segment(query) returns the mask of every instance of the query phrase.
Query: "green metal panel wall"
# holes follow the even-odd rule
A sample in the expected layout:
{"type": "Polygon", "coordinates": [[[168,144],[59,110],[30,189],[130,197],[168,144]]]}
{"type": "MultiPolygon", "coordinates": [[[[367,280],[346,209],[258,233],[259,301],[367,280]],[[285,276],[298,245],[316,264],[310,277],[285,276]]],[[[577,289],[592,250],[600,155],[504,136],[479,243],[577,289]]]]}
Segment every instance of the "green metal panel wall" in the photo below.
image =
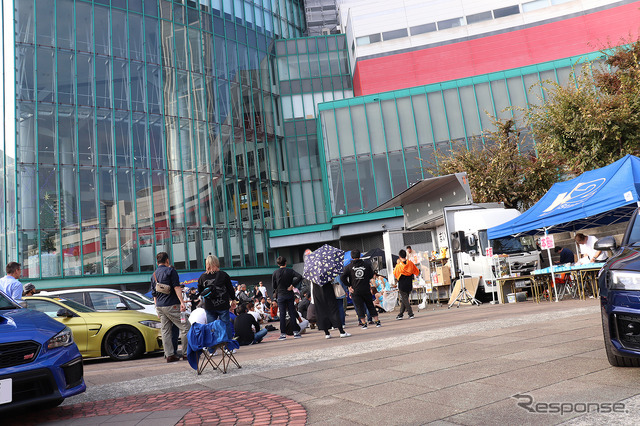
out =
{"type": "MultiPolygon", "coordinates": [[[[537,82],[545,81],[566,83],[575,64],[586,59],[597,59],[601,53],[597,52],[582,58],[573,58],[487,75],[320,104],[319,109],[318,131],[328,175],[325,190],[329,195],[331,215],[336,216],[366,212],[400,193],[413,183],[425,177],[425,169],[434,163],[436,151],[451,149],[452,142],[485,143],[481,137],[484,131],[491,130],[492,124],[488,114],[503,119],[515,117],[509,106],[520,107],[543,102],[543,94],[537,82]]],[[[520,149],[533,149],[533,143],[530,137],[520,149]]]]}
{"type": "Polygon", "coordinates": [[[288,222],[286,168],[279,167],[283,162],[280,136],[276,135],[276,93],[271,92],[275,82],[269,70],[271,40],[283,37],[300,37],[304,28],[302,1],[187,0],[183,2],[163,0],[15,0],[16,118],[15,155],[5,157],[4,185],[15,190],[15,204],[7,199],[6,226],[0,231],[8,249],[3,250],[3,262],[17,260],[23,264],[23,272],[29,279],[135,273],[153,270],[157,251],[168,251],[176,268],[200,270],[207,254],[217,254],[226,268],[253,268],[270,264],[274,256],[269,254],[266,230],[282,227],[288,222]]]}

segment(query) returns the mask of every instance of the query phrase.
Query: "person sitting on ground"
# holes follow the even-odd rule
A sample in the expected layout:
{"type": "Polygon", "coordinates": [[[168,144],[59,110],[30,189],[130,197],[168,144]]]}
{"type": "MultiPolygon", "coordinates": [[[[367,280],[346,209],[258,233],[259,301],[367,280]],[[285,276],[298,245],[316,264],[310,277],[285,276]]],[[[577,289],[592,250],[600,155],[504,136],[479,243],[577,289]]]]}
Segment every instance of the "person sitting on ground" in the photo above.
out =
{"type": "Polygon", "coordinates": [[[255,306],[254,302],[249,302],[240,306],[244,306],[245,309],[247,313],[251,314],[256,320],[259,324],[261,321],[261,317],[259,313],[255,310],[255,306]]]}
{"type": "MultiPolygon", "coordinates": [[[[235,334],[240,345],[248,345],[260,343],[268,332],[265,328],[261,329],[259,324],[251,313],[246,310],[247,306],[242,304],[238,309],[238,314],[234,322],[235,334]]],[[[247,305],[252,305],[251,303],[247,305]]]]}
{"type": "Polygon", "coordinates": [[[271,318],[271,321],[279,321],[278,310],[278,305],[275,300],[271,300],[270,305],[269,314],[271,318]]]}
{"type": "Polygon", "coordinates": [[[254,308],[256,312],[260,315],[260,322],[263,323],[268,321],[269,320],[269,316],[267,312],[265,310],[265,306],[263,300],[265,299],[261,296],[257,296],[256,301],[254,303],[254,308]]]}
{"type": "Polygon", "coordinates": [[[298,311],[301,315],[303,318],[307,318],[307,311],[311,301],[310,295],[308,291],[303,292],[303,293],[301,301],[298,304],[298,311]]]}

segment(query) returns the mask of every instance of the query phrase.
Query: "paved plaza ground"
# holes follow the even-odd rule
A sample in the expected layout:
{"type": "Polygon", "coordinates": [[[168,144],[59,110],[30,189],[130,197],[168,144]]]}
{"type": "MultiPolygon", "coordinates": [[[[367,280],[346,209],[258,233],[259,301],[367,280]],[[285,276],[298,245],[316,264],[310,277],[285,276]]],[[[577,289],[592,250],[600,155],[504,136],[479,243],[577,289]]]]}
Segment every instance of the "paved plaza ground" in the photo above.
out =
{"type": "Polygon", "coordinates": [[[198,377],[185,361],[167,365],[161,355],[150,355],[138,360],[118,363],[107,360],[90,360],[85,362],[86,393],[69,399],[57,409],[23,415],[12,419],[15,424],[37,423],[87,425],[258,424],[329,424],[333,425],[442,424],[640,424],[640,368],[611,368],[604,352],[598,300],[554,302],[472,306],[448,309],[444,306],[420,311],[413,320],[395,321],[395,314],[381,315],[383,327],[361,330],[355,326],[355,312],[348,311],[347,329],[354,336],[341,340],[336,330],[328,341],[318,330],[310,330],[302,339],[277,341],[277,333],[268,336],[262,344],[241,348],[236,356],[243,369],[232,367],[226,375],[210,369],[198,377]]]}

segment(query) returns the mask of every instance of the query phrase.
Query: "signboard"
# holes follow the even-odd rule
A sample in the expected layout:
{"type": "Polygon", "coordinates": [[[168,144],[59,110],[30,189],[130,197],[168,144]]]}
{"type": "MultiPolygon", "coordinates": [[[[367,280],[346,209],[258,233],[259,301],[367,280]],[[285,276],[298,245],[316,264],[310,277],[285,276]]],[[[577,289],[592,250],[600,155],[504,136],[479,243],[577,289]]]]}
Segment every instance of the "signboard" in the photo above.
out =
{"type": "Polygon", "coordinates": [[[543,250],[552,249],[555,247],[553,235],[549,235],[548,236],[544,236],[540,238],[540,248],[543,250]]]}
{"type": "Polygon", "coordinates": [[[486,257],[493,257],[493,249],[492,247],[488,247],[485,249],[485,253],[486,257]]]}

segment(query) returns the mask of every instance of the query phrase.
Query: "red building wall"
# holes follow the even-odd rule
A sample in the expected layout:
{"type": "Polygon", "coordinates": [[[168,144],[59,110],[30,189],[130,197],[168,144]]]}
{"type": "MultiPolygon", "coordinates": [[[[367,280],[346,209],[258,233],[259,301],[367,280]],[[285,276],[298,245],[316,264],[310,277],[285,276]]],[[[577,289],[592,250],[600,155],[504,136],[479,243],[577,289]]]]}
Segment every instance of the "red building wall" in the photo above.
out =
{"type": "Polygon", "coordinates": [[[594,13],[528,28],[456,43],[405,53],[393,54],[379,58],[358,61],[354,74],[354,93],[358,96],[463,78],[560,59],[596,51],[602,48],[636,40],[640,26],[640,1],[594,13]]]}

